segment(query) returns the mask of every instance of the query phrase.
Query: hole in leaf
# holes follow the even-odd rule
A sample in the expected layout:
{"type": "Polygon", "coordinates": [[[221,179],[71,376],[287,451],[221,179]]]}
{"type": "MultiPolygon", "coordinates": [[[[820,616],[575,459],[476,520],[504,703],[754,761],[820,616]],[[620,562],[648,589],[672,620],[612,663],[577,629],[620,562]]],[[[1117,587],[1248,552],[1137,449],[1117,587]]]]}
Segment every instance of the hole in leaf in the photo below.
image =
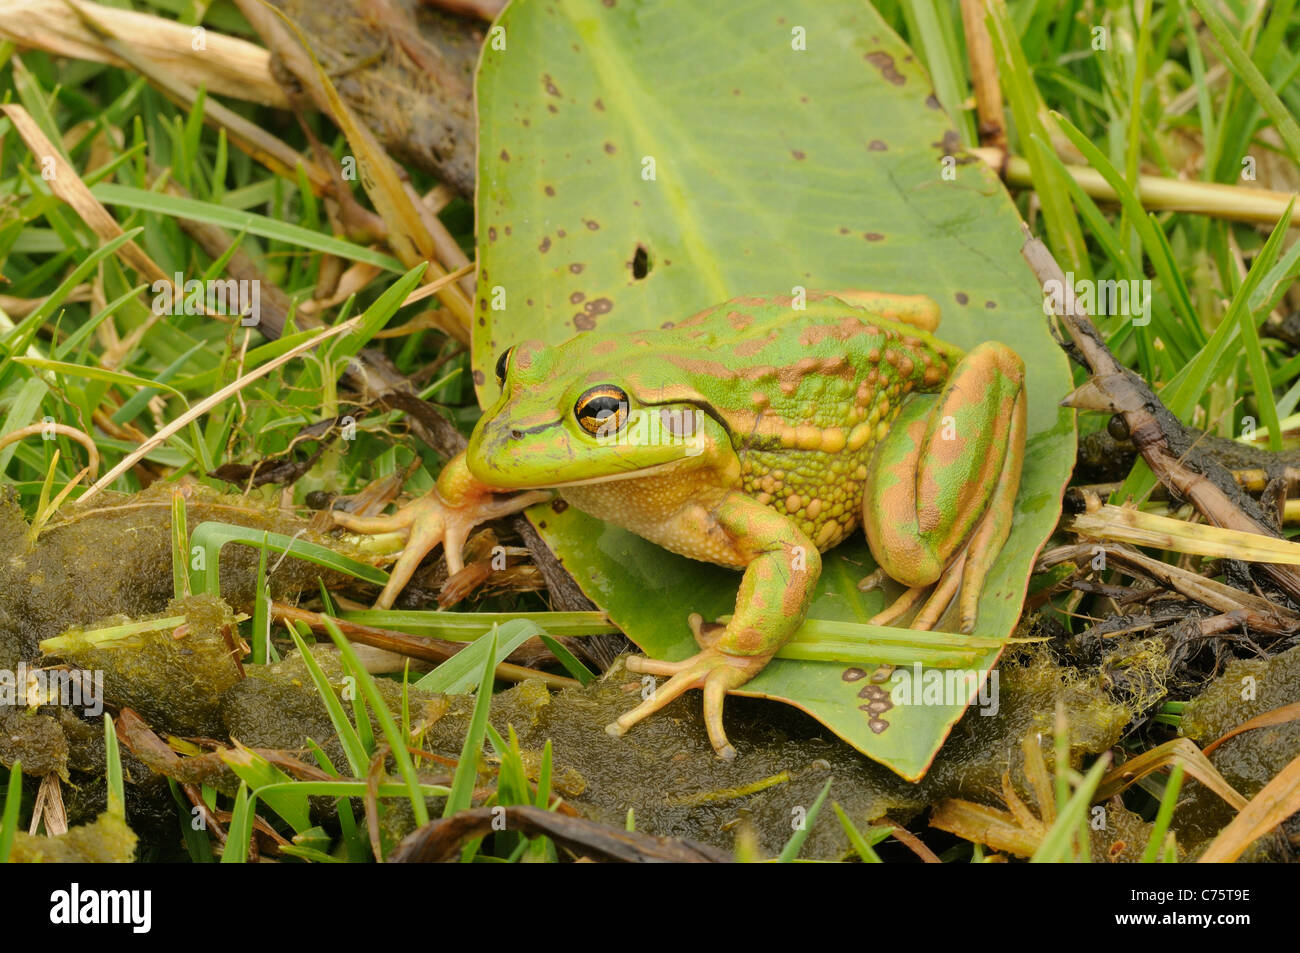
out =
{"type": "Polygon", "coordinates": [[[633,256],[631,263],[632,272],[635,280],[642,280],[647,276],[651,269],[651,263],[647,249],[642,245],[638,244],[633,256]]]}

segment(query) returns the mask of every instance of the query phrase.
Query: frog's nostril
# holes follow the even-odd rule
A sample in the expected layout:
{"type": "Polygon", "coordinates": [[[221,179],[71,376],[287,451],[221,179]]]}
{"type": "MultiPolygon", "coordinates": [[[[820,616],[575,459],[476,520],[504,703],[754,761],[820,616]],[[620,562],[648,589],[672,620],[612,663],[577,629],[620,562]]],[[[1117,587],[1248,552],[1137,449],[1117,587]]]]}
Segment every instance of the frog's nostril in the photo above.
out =
{"type": "Polygon", "coordinates": [[[520,430],[516,429],[512,429],[510,432],[510,437],[514,440],[518,440],[522,439],[523,434],[520,430]]]}

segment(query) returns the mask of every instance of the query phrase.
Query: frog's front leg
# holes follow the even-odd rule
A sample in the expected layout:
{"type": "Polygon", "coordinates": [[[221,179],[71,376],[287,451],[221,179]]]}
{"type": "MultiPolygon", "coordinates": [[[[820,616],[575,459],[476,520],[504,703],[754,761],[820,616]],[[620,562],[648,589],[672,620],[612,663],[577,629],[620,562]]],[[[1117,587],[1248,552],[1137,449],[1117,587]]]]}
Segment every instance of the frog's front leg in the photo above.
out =
{"type": "Polygon", "coordinates": [[[480,523],[518,512],[551,496],[551,491],[534,491],[519,493],[486,485],[474,478],[467,468],[465,454],[461,452],[447,462],[431,490],[390,516],[365,517],[336,511],[332,513],[335,524],[366,534],[400,532],[407,540],[401,555],[391,571],[388,582],[375,602],[375,608],[389,609],[424,557],[439,544],[443,545],[449,575],[463,569],[461,550],[472,528],[480,523]]]}
{"type": "Polygon", "coordinates": [[[688,690],[699,687],[704,693],[704,718],[712,746],[719,757],[730,761],[736,755],[723,730],[722,710],[725,693],[744,684],[760,672],[803,622],[821,567],[821,556],[815,545],[789,518],[735,491],[714,508],[686,515],[697,532],[723,536],[745,567],[734,614],[717,635],[707,634],[698,614],[689,620],[702,651],[683,662],[671,663],[634,657],[627,660],[628,671],[672,677],[645,701],[607,726],[607,731],[617,737],[688,690]]]}
{"type": "Polygon", "coordinates": [[[977,346],[956,365],[940,395],[918,395],[909,400],[871,459],[863,505],[864,528],[873,554],[888,576],[914,589],[872,621],[886,625],[916,602],[917,589],[935,584],[934,592],[912,622],[913,628],[933,628],[957,592],[961,632],[974,631],[979,598],[989,570],[1009,534],[1024,455],[1026,412],[1023,363],[1013,351],[997,341],[977,346]]]}

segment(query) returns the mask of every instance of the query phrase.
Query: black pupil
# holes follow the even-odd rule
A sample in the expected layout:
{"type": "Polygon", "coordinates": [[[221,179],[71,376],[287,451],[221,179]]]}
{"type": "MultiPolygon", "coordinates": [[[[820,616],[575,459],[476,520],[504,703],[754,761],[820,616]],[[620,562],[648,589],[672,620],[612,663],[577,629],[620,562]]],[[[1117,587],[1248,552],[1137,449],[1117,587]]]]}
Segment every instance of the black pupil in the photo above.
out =
{"type": "Polygon", "coordinates": [[[599,396],[591,399],[587,402],[583,409],[584,416],[593,417],[599,421],[617,413],[622,403],[617,398],[610,396],[599,396]]]}
{"type": "Polygon", "coordinates": [[[511,349],[507,349],[501,353],[496,363],[495,372],[498,383],[504,385],[509,355],[511,349]]]}

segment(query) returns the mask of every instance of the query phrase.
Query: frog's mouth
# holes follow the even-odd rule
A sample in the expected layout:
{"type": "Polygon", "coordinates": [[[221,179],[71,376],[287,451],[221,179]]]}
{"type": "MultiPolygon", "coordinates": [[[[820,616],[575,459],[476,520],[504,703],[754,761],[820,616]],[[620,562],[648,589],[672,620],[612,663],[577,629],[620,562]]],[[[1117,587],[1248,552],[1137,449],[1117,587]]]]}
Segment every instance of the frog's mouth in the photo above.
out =
{"type": "Polygon", "coordinates": [[[619,473],[592,478],[559,482],[548,482],[546,486],[557,489],[569,487],[585,486],[655,476],[679,465],[691,457],[684,457],[679,460],[671,460],[664,463],[619,473]]]}

